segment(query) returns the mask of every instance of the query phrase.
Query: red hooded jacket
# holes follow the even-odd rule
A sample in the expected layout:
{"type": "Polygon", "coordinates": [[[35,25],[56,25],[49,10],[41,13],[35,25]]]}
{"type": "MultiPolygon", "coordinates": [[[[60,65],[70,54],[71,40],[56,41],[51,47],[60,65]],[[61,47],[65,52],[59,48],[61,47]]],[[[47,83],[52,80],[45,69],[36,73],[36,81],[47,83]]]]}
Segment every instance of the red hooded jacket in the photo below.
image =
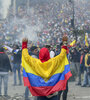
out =
{"type": "Polygon", "coordinates": [[[48,49],[44,47],[44,48],[41,49],[39,53],[39,58],[41,61],[42,62],[48,61],[50,58],[50,54],[48,49]]]}

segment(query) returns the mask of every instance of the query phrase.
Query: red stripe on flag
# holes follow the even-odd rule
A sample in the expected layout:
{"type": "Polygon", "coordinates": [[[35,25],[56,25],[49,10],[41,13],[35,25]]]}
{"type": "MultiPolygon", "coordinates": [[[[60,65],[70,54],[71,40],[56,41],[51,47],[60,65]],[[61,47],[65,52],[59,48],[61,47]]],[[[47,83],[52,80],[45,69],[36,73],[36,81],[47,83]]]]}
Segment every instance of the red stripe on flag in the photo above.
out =
{"type": "MultiPolygon", "coordinates": [[[[65,80],[61,80],[54,86],[46,86],[36,87],[32,87],[27,77],[25,77],[23,78],[24,82],[24,86],[28,86],[29,89],[33,96],[47,96],[57,91],[63,90],[67,89],[66,88],[67,81],[72,75],[70,71],[65,75],[65,80]]],[[[37,84],[38,84],[38,83],[37,82],[37,84]]]]}

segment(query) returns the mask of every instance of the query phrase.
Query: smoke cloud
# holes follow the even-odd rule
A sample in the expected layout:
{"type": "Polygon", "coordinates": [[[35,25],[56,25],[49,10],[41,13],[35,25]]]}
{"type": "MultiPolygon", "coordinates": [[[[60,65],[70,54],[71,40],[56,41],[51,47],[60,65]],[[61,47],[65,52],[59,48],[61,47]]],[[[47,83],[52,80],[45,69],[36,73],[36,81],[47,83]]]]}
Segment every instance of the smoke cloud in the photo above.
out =
{"type": "Polygon", "coordinates": [[[0,11],[2,18],[6,18],[7,16],[9,7],[11,3],[11,0],[0,0],[1,6],[1,10],[0,11]]]}
{"type": "Polygon", "coordinates": [[[26,18],[27,17],[24,17],[28,15],[23,15],[23,18],[19,19],[21,18],[15,17],[11,24],[11,26],[14,26],[12,27],[17,26],[18,27],[18,31],[19,33],[15,39],[15,40],[19,41],[18,40],[21,42],[24,37],[25,37],[34,42],[35,42],[39,39],[38,38],[37,34],[43,29],[43,25],[41,21],[40,22],[38,16],[34,15],[35,9],[31,7],[29,10],[29,13],[30,17],[26,18]],[[32,24],[33,20],[35,24],[32,25],[32,24]],[[23,26],[25,27],[22,27],[23,26]],[[21,30],[23,31],[20,31],[21,30]]]}
{"type": "Polygon", "coordinates": [[[41,23],[37,23],[39,24],[33,26],[29,25],[31,26],[27,25],[26,24],[26,29],[24,31],[20,36],[19,34],[19,39],[21,42],[22,38],[24,38],[25,37],[32,41],[36,42],[38,39],[37,35],[40,30],[42,29],[43,25],[41,23]]]}

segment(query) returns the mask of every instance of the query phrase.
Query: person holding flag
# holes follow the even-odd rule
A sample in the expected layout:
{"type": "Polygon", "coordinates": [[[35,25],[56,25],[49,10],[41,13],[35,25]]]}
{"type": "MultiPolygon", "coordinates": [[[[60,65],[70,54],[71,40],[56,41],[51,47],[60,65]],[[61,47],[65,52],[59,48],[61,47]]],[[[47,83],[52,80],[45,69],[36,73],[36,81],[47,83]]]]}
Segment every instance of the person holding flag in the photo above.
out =
{"type": "MultiPolygon", "coordinates": [[[[27,48],[27,44],[28,40],[25,38],[23,39],[22,44],[22,58],[23,74],[24,86],[28,86],[28,87],[30,91],[33,96],[37,96],[42,97],[38,99],[41,100],[51,100],[51,99],[53,97],[51,96],[50,95],[62,90],[65,90],[66,89],[66,85],[68,80],[72,75],[70,69],[69,63],[68,61],[66,51],[67,53],[67,36],[64,36],[63,39],[63,45],[61,49],[61,53],[57,56],[51,59],[49,57],[49,52],[46,50],[47,53],[45,55],[45,47],[42,54],[41,52],[41,54],[44,58],[44,60],[41,56],[39,59],[33,58],[29,55],[27,48]],[[51,98],[47,98],[50,97],[51,97],[51,98]]],[[[56,98],[52,100],[58,100],[56,98]]],[[[41,51],[43,49],[42,47],[41,51]]]]}

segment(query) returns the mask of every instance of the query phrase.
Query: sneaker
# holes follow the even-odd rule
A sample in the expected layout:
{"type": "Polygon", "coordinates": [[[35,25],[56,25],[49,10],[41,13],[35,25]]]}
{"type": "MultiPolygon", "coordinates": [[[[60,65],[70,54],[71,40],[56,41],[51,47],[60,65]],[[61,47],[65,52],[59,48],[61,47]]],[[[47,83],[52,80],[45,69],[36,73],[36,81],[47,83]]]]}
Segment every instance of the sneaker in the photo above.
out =
{"type": "Polygon", "coordinates": [[[3,95],[4,97],[10,99],[11,97],[7,95],[3,95]]]}

